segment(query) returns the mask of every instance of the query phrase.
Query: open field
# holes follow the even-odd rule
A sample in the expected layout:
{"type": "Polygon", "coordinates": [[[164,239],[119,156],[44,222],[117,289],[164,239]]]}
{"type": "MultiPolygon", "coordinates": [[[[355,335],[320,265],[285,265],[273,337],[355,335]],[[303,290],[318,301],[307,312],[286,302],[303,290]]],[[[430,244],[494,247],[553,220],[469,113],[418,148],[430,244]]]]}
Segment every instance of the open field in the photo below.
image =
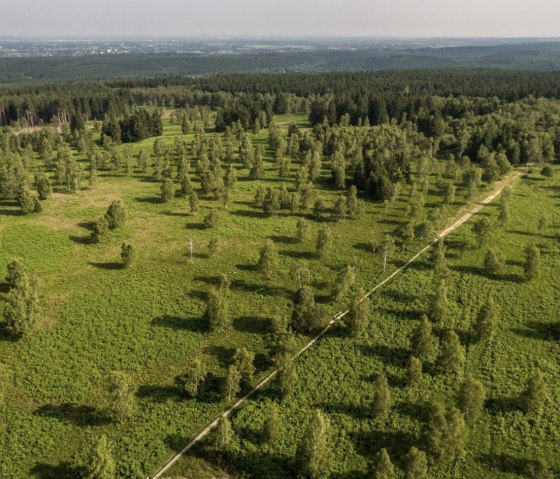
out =
{"type": "MultiPolygon", "coordinates": [[[[227,209],[210,196],[201,196],[200,210],[193,216],[183,196],[162,204],[159,181],[136,170],[131,176],[101,172],[96,186],[73,195],[56,191],[39,215],[22,216],[13,201],[0,201],[0,275],[13,257],[19,257],[39,276],[42,312],[35,334],[16,342],[5,336],[0,342],[0,358],[9,370],[0,444],[0,477],[5,478],[74,479],[74,462],[103,431],[114,442],[118,477],[146,478],[228,405],[219,391],[236,348],[244,347],[256,353],[257,378],[272,370],[266,344],[273,316],[291,316],[293,295],[299,287],[292,271],[300,261],[309,263],[316,300],[330,314],[342,309],[331,301],[331,287],[341,269],[352,264],[358,271],[355,289],[369,289],[426,243],[416,239],[406,252],[396,248],[384,273],[382,255],[371,250],[406,219],[407,190],[390,206],[366,199],[362,217],[333,222],[328,211],[318,217],[309,211],[266,216],[252,201],[258,185],[281,186],[271,152],[266,150],[264,179],[249,181],[247,169],[236,163],[238,181],[227,209]],[[108,375],[113,370],[127,371],[136,387],[136,411],[131,419],[119,425],[106,416],[108,375]],[[203,319],[208,289],[219,282],[219,274],[226,274],[231,282],[232,330],[227,332],[209,332],[203,319]],[[124,201],[128,219],[124,228],[111,232],[108,240],[100,245],[89,243],[92,225],[116,198],[124,201]],[[187,397],[179,380],[194,353],[201,353],[210,367],[204,395],[197,400],[187,397]],[[278,246],[281,262],[268,280],[256,268],[260,248],[268,237],[278,246]],[[315,254],[315,233],[326,224],[333,230],[333,246],[322,258],[315,254]],[[138,258],[131,269],[121,269],[120,248],[124,240],[134,245],[138,258]],[[295,240],[297,219],[307,218],[312,228],[310,238],[301,244],[295,240]],[[212,208],[220,210],[217,228],[206,229],[202,219],[212,208]],[[218,255],[209,254],[209,240],[220,238],[218,255]],[[187,243],[192,239],[195,259],[190,263],[187,243]]],[[[425,257],[370,299],[371,323],[359,338],[350,338],[340,324],[298,360],[295,391],[280,403],[274,388],[263,391],[233,417],[234,442],[219,454],[204,445],[180,461],[173,473],[199,479],[228,473],[235,477],[292,477],[293,455],[313,409],[323,409],[331,423],[332,478],[364,478],[378,449],[387,447],[397,466],[411,445],[419,445],[420,424],[428,402],[438,398],[451,406],[464,373],[484,381],[489,398],[483,416],[471,426],[466,456],[452,464],[434,468],[433,477],[518,477],[537,452],[558,470],[560,464],[555,449],[559,436],[558,388],[549,387],[549,406],[540,418],[526,418],[515,402],[533,368],[540,367],[549,385],[559,384],[557,293],[554,277],[558,264],[557,219],[550,216],[550,225],[542,236],[536,226],[543,213],[557,210],[560,179],[531,174],[517,184],[510,203],[511,221],[497,228],[490,242],[507,256],[506,269],[496,278],[488,278],[482,266],[487,247],[477,249],[468,224],[448,238],[448,257],[452,272],[450,327],[457,328],[467,352],[465,370],[455,377],[432,373],[428,365],[420,386],[405,387],[403,366],[408,358],[409,338],[422,312],[427,312],[432,271],[425,257]],[[471,342],[470,327],[488,291],[492,290],[500,312],[498,331],[490,343],[471,342]],[[373,381],[384,371],[388,377],[395,404],[383,429],[369,415],[373,381]],[[281,438],[271,446],[259,440],[265,405],[273,400],[279,403],[283,426],[281,438]],[[524,247],[535,241],[542,251],[541,277],[527,283],[523,278],[524,247]]],[[[329,207],[341,193],[332,187],[328,160],[324,162],[317,188],[329,207]]],[[[311,127],[304,116],[289,115],[275,118],[284,130],[294,121],[304,130],[311,127]]],[[[442,202],[432,173],[425,201],[429,209],[442,202]]],[[[463,187],[457,188],[457,199],[446,211],[450,219],[465,209],[463,187]]],[[[181,134],[180,127],[166,122],[163,140],[170,145],[181,134]]],[[[133,152],[152,149],[152,139],[133,144],[133,152]]],[[[491,206],[480,213],[496,223],[497,210],[491,206]]],[[[267,132],[263,129],[252,142],[266,146],[267,132]]],[[[0,285],[0,304],[6,298],[7,286],[0,285]]],[[[483,199],[490,189],[487,184],[477,195],[483,199]]],[[[304,344],[306,336],[297,335],[298,344],[304,344]]],[[[193,134],[183,136],[192,143],[193,134]]]]}

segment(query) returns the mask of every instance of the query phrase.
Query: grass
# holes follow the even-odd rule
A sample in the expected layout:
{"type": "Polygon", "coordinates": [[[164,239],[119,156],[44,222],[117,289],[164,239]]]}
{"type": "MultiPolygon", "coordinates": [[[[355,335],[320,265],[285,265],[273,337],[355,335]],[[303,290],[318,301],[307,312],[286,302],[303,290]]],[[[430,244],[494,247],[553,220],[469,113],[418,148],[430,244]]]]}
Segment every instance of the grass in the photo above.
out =
{"type": "MultiPolygon", "coordinates": [[[[255,351],[259,378],[269,370],[265,339],[273,315],[290,315],[292,296],[297,287],[290,271],[302,258],[310,262],[317,300],[326,302],[338,270],[349,263],[359,268],[358,286],[366,288],[383,276],[381,259],[363,247],[373,240],[378,242],[404,218],[406,197],[388,208],[368,200],[363,218],[332,223],[335,246],[322,259],[314,255],[314,234],[327,220],[310,218],[313,239],[301,244],[293,242],[298,215],[280,214],[269,219],[251,205],[258,182],[246,180],[248,171],[240,169],[232,203],[227,211],[221,209],[219,227],[209,230],[202,228],[202,217],[218,202],[201,197],[201,211],[195,216],[188,214],[188,200],[179,197],[166,204],[159,202],[159,184],[139,173],[130,177],[101,173],[97,187],[74,194],[56,193],[39,215],[20,216],[14,203],[0,203],[0,272],[13,257],[19,257],[39,275],[44,312],[34,334],[20,341],[0,340],[0,357],[9,370],[2,424],[5,433],[0,443],[0,477],[9,479],[33,477],[41,479],[73,478],[72,460],[103,432],[113,440],[119,477],[140,478],[156,470],[169,455],[180,448],[227,405],[217,393],[198,401],[186,398],[177,381],[193,352],[201,352],[210,365],[212,391],[217,391],[237,346],[255,351]],[[233,328],[228,334],[207,332],[202,318],[207,290],[222,272],[232,281],[233,328]],[[137,411],[132,419],[119,426],[106,418],[108,372],[114,370],[128,371],[137,386],[137,411]],[[123,199],[129,220],[102,245],[87,244],[92,222],[101,216],[113,199],[123,199]],[[281,253],[281,265],[268,282],[254,269],[264,239],[272,237],[281,253]],[[138,253],[137,263],[129,270],[119,268],[121,242],[132,242],[138,253]],[[221,240],[220,253],[209,258],[208,241],[216,236],[221,240]],[[196,259],[189,263],[187,243],[193,239],[196,259]]],[[[399,386],[409,333],[426,304],[430,273],[427,264],[420,262],[372,300],[372,325],[365,335],[355,340],[346,338],[340,326],[301,358],[295,394],[281,405],[285,431],[281,441],[273,446],[261,446],[257,432],[263,419],[263,404],[275,397],[269,390],[235,415],[236,444],[222,457],[211,457],[204,448],[183,460],[176,471],[195,477],[208,477],[228,463],[229,472],[257,477],[287,477],[295,447],[311,411],[318,406],[327,412],[333,428],[334,477],[363,477],[376,450],[385,446],[396,456],[416,439],[423,392],[451,401],[456,383],[440,377],[427,377],[421,391],[409,391],[399,386]],[[376,431],[366,413],[372,390],[372,379],[384,369],[388,372],[397,404],[385,432],[376,431]]],[[[481,251],[454,248],[469,234],[466,226],[450,241],[455,280],[453,294],[470,307],[454,306],[456,322],[464,330],[489,286],[500,290],[500,307],[517,307],[501,317],[516,323],[503,327],[508,339],[497,336],[491,354],[478,347],[469,348],[467,368],[486,373],[492,363],[494,376],[481,376],[499,399],[511,384],[508,374],[516,374],[515,388],[521,387],[536,359],[543,361],[556,344],[539,337],[540,324],[553,324],[558,295],[553,288],[553,239],[534,236],[538,212],[555,205],[556,179],[540,182],[532,177],[517,191],[512,204],[512,222],[494,238],[512,262],[507,274],[519,275],[522,248],[531,238],[543,243],[543,276],[533,283],[489,280],[479,273],[481,251]],[[522,315],[528,305],[541,315],[533,326],[522,315]],[[523,363],[512,369],[511,357],[522,357],[523,363]]],[[[509,434],[523,430],[522,441],[542,440],[544,452],[554,464],[552,425],[559,417],[545,418],[532,433],[517,410],[490,415],[472,430],[468,456],[456,466],[460,477],[493,477],[495,470],[477,459],[482,454],[528,457],[533,453],[509,434]],[[477,450],[471,445],[492,426],[492,440],[485,439],[477,450]]],[[[280,186],[269,151],[264,185],[280,186]]],[[[165,125],[164,142],[171,143],[180,132],[178,125],[165,125]]],[[[558,378],[553,356],[542,366],[547,378],[558,378]]],[[[330,205],[339,193],[325,183],[320,192],[330,205]]],[[[284,127],[295,120],[305,128],[304,117],[277,118],[284,127]]],[[[134,150],[152,148],[153,139],[133,146],[134,150]]],[[[408,255],[400,251],[392,260],[392,268],[408,255]]],[[[426,204],[440,202],[433,187],[426,204]]],[[[267,132],[263,129],[256,141],[265,142],[267,132]]],[[[437,471],[438,477],[451,477],[449,471],[437,471]]],[[[330,176],[326,160],[322,177],[330,176]]]]}

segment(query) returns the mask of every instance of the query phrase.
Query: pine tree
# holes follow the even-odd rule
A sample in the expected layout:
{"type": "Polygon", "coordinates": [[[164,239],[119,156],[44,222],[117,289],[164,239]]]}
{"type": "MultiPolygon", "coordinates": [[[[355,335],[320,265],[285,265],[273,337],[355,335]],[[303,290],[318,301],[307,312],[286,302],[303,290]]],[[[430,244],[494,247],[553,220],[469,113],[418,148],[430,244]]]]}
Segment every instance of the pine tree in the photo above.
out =
{"type": "Polygon", "coordinates": [[[482,307],[477,317],[474,327],[476,338],[480,341],[486,341],[492,338],[495,330],[498,317],[498,313],[492,295],[489,295],[486,302],[482,307]]]}
{"type": "Polygon", "coordinates": [[[112,449],[106,436],[102,435],[97,442],[90,456],[89,463],[86,468],[84,479],[115,479],[116,475],[116,464],[112,455],[112,449]]]}
{"type": "Polygon", "coordinates": [[[121,249],[121,257],[123,264],[124,268],[129,268],[135,260],[135,255],[136,257],[135,251],[132,245],[130,244],[123,243],[121,249]]]}
{"type": "Polygon", "coordinates": [[[413,446],[408,453],[406,457],[406,468],[405,479],[428,479],[428,462],[427,458],[426,453],[420,450],[413,446]]]}
{"type": "Polygon", "coordinates": [[[414,332],[411,341],[411,349],[414,356],[424,361],[430,360],[433,356],[436,350],[435,338],[432,335],[432,326],[426,314],[422,315],[420,323],[414,332]]]}
{"type": "Polygon", "coordinates": [[[279,262],[279,257],[277,249],[273,241],[268,238],[260,251],[260,255],[258,263],[258,267],[260,271],[266,278],[266,279],[270,279],[274,271],[277,267],[279,262]]]}
{"type": "Polygon", "coordinates": [[[346,197],[348,214],[352,217],[357,217],[360,213],[360,202],[357,196],[357,187],[353,184],[348,190],[346,197]]]}
{"type": "Polygon", "coordinates": [[[460,409],[467,419],[476,420],[484,408],[486,393],[484,387],[481,382],[470,377],[468,377],[461,386],[459,393],[458,404],[460,409]]]}
{"type": "Polygon", "coordinates": [[[547,387],[542,374],[540,370],[536,369],[528,381],[527,387],[522,396],[523,405],[526,413],[531,414],[539,414],[543,409],[548,395],[547,391],[547,387]]]}
{"type": "Polygon", "coordinates": [[[423,444],[425,444],[427,451],[433,459],[437,461],[445,458],[446,452],[446,434],[448,427],[445,408],[440,402],[435,404],[431,405],[427,420],[424,427],[423,436],[423,444]]]}
{"type": "Polygon", "coordinates": [[[443,239],[439,239],[436,244],[436,246],[433,250],[432,261],[434,273],[433,274],[433,281],[435,285],[437,282],[442,280],[449,281],[451,274],[445,257],[445,253],[446,247],[443,239]]]}
{"type": "Polygon", "coordinates": [[[376,380],[374,386],[374,396],[372,409],[374,416],[382,421],[385,421],[389,413],[392,403],[391,398],[391,394],[387,379],[385,375],[380,375],[376,380]]]}
{"type": "Polygon", "coordinates": [[[40,170],[35,176],[35,184],[38,192],[39,200],[47,200],[51,196],[52,192],[52,188],[49,180],[47,176],[44,171],[40,170]]]}
{"type": "Polygon", "coordinates": [[[120,200],[116,200],[111,203],[105,215],[105,219],[107,220],[109,229],[114,229],[123,227],[126,221],[126,212],[123,204],[120,200]]]}
{"type": "Polygon", "coordinates": [[[441,371],[448,374],[456,372],[463,366],[465,359],[465,353],[458,336],[452,329],[445,332],[441,346],[441,353],[438,359],[438,366],[441,371]]]}
{"type": "Polygon", "coordinates": [[[510,217],[509,212],[509,204],[506,198],[507,197],[502,196],[500,200],[499,207],[499,215],[498,219],[502,225],[508,222],[510,217]]]}
{"type": "Polygon", "coordinates": [[[166,203],[173,199],[175,196],[175,188],[173,180],[170,178],[166,178],[162,181],[161,188],[161,195],[162,201],[166,203]]]}
{"type": "Polygon", "coordinates": [[[395,479],[396,477],[395,469],[391,461],[388,451],[383,447],[379,452],[377,456],[375,471],[375,479],[395,479]]]}
{"type": "Polygon", "coordinates": [[[331,245],[332,241],[332,236],[329,228],[323,226],[318,233],[316,245],[316,251],[319,256],[323,256],[327,252],[331,245]]]}
{"type": "Polygon", "coordinates": [[[100,243],[104,241],[107,237],[109,232],[109,222],[106,216],[101,218],[94,224],[92,233],[91,234],[91,238],[92,242],[96,243],[100,243]]]}
{"type": "Polygon", "coordinates": [[[347,267],[340,271],[333,285],[332,294],[333,301],[337,303],[341,302],[347,295],[351,288],[354,284],[356,279],[356,269],[352,266],[348,265],[347,267]]]}
{"type": "Polygon", "coordinates": [[[348,211],[347,206],[347,201],[345,197],[343,196],[339,196],[335,202],[333,210],[333,218],[336,220],[342,220],[346,218],[347,216],[348,211]]]}
{"type": "Polygon", "coordinates": [[[354,337],[358,336],[367,328],[369,320],[369,303],[367,299],[363,300],[362,299],[364,292],[360,290],[357,293],[348,313],[345,318],[345,322],[351,335],[354,337]]]}
{"type": "Polygon", "coordinates": [[[124,422],[130,418],[134,412],[135,408],[135,390],[130,376],[123,372],[114,372],[111,374],[109,387],[110,401],[109,413],[112,418],[120,423],[124,422]]]}
{"type": "Polygon", "coordinates": [[[531,280],[536,278],[539,274],[540,260],[540,250],[535,244],[531,244],[526,247],[525,252],[526,260],[524,268],[525,276],[527,280],[531,280]]]}
{"type": "Polygon", "coordinates": [[[14,288],[26,281],[28,281],[29,275],[29,270],[22,261],[18,259],[14,259],[8,264],[7,269],[6,283],[10,289],[14,288]]]}
{"type": "Polygon", "coordinates": [[[198,396],[201,386],[207,375],[207,369],[201,356],[193,356],[187,364],[187,368],[182,378],[184,384],[184,388],[186,392],[190,397],[195,398],[198,396]]]}
{"type": "Polygon", "coordinates": [[[330,470],[329,465],[328,440],[328,433],[329,427],[327,421],[318,409],[314,414],[305,432],[296,454],[296,460],[298,472],[298,477],[309,479],[324,479],[328,478],[330,470]]]}

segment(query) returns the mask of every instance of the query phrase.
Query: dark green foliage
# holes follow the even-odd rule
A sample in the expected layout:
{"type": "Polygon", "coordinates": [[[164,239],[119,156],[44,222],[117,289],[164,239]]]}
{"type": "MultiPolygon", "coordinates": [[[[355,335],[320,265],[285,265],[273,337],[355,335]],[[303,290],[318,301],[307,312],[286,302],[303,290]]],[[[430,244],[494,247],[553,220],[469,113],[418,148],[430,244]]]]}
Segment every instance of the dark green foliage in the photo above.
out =
{"type": "Polygon", "coordinates": [[[407,380],[409,385],[412,386],[418,385],[422,379],[422,363],[421,359],[417,358],[418,357],[411,356],[408,361],[407,366],[407,380]]]}
{"type": "Polygon", "coordinates": [[[443,324],[447,316],[448,306],[448,288],[447,281],[442,278],[435,278],[434,291],[432,295],[430,307],[430,314],[434,319],[437,323],[443,324]]]}
{"type": "Polygon", "coordinates": [[[199,206],[198,196],[195,191],[192,191],[189,196],[189,205],[191,214],[195,215],[197,213],[199,206]]]}
{"type": "Polygon", "coordinates": [[[112,448],[106,435],[102,434],[98,440],[90,455],[89,462],[86,468],[83,478],[86,479],[115,479],[116,475],[116,464],[112,454],[112,448]]]}
{"type": "Polygon", "coordinates": [[[14,259],[9,263],[7,267],[7,271],[6,282],[9,288],[14,288],[21,284],[25,283],[29,277],[29,270],[22,261],[18,259],[14,259]]]}
{"type": "Polygon", "coordinates": [[[94,243],[102,243],[107,237],[109,233],[109,222],[106,216],[101,218],[94,224],[93,229],[91,234],[91,238],[94,243]]]}
{"type": "Polygon", "coordinates": [[[552,178],[554,175],[554,170],[550,165],[546,165],[542,168],[541,173],[541,175],[547,178],[552,178]]]}
{"type": "Polygon", "coordinates": [[[467,438],[468,433],[464,419],[460,411],[455,409],[446,412],[444,406],[440,403],[435,403],[430,409],[423,433],[423,441],[431,458],[435,462],[447,462],[452,460],[463,453],[467,438]]]}
{"type": "Polygon", "coordinates": [[[332,243],[332,235],[330,229],[327,227],[322,227],[318,232],[316,244],[316,252],[321,256],[325,254],[330,248],[332,243]]]}
{"type": "Polygon", "coordinates": [[[532,280],[539,276],[540,262],[540,249],[534,244],[526,246],[525,253],[526,258],[524,268],[525,276],[527,280],[532,280]]]}
{"type": "Polygon", "coordinates": [[[225,451],[232,441],[234,436],[234,431],[233,431],[229,417],[223,415],[219,420],[217,425],[213,433],[212,438],[212,443],[214,447],[217,451],[225,451]]]}
{"type": "Polygon", "coordinates": [[[14,284],[11,288],[7,296],[4,311],[4,326],[7,331],[15,337],[21,337],[30,333],[38,318],[39,304],[37,289],[37,281],[34,275],[19,269],[19,273],[13,275],[11,279],[14,284]]]}
{"type": "Polygon", "coordinates": [[[316,410],[308,425],[302,440],[299,445],[296,454],[296,461],[298,473],[298,477],[308,479],[327,479],[330,471],[329,464],[328,438],[329,430],[328,421],[319,410],[316,410]]]}
{"type": "Polygon", "coordinates": [[[364,293],[363,291],[359,290],[356,295],[348,313],[345,318],[345,322],[351,335],[355,337],[359,336],[367,327],[369,322],[369,303],[368,299],[362,300],[364,293]]]}
{"type": "Polygon", "coordinates": [[[432,334],[432,326],[426,314],[422,315],[420,323],[413,334],[411,341],[411,350],[414,356],[424,361],[428,361],[433,358],[436,351],[436,340],[432,334]]]}
{"type": "Polygon", "coordinates": [[[241,384],[242,376],[236,365],[233,364],[229,366],[225,382],[224,383],[224,397],[226,401],[231,402],[234,400],[241,389],[241,384]]]}
{"type": "Polygon", "coordinates": [[[205,318],[209,324],[209,328],[213,331],[228,329],[231,325],[231,319],[229,309],[229,293],[227,289],[222,289],[211,288],[208,294],[208,300],[205,314],[205,318]]]}
{"type": "Polygon", "coordinates": [[[124,206],[122,202],[118,200],[112,202],[107,211],[105,215],[105,219],[107,220],[108,226],[110,229],[114,229],[123,227],[126,221],[126,212],[124,206]]]}
{"type": "Polygon", "coordinates": [[[388,383],[386,375],[380,375],[376,380],[374,384],[374,395],[372,407],[373,416],[381,421],[385,421],[392,406],[391,392],[388,383]]]}
{"type": "Polygon", "coordinates": [[[207,229],[209,229],[217,227],[219,220],[219,216],[217,210],[213,209],[204,217],[204,224],[207,229]]]}
{"type": "Polygon", "coordinates": [[[244,348],[241,348],[236,350],[233,360],[235,366],[240,375],[241,379],[241,385],[246,388],[251,388],[254,380],[255,367],[254,364],[255,354],[251,352],[244,348]]]}
{"type": "Polygon", "coordinates": [[[161,198],[163,202],[168,202],[174,198],[175,196],[175,188],[173,180],[169,178],[165,178],[162,183],[161,186],[161,198]]]}
{"type": "Polygon", "coordinates": [[[548,396],[547,387],[542,374],[540,370],[536,369],[529,379],[527,385],[522,397],[523,406],[526,413],[531,414],[538,414],[542,412],[548,396]]]}
{"type": "Polygon", "coordinates": [[[496,275],[502,270],[505,265],[505,260],[504,256],[502,252],[495,248],[490,248],[487,253],[484,260],[484,267],[488,274],[492,275],[496,275]]]}
{"type": "Polygon", "coordinates": [[[45,172],[41,170],[35,176],[35,184],[37,189],[38,195],[40,200],[46,200],[51,196],[52,192],[52,188],[49,180],[45,172]]]}
{"type": "Polygon", "coordinates": [[[488,242],[491,236],[493,230],[492,225],[487,218],[481,218],[475,222],[472,228],[473,233],[477,236],[477,242],[479,249],[484,244],[488,242]]]}
{"type": "Polygon", "coordinates": [[[266,410],[265,418],[265,422],[263,432],[263,436],[265,440],[271,443],[277,440],[281,433],[281,420],[279,414],[278,406],[274,402],[270,402],[266,410]]]}
{"type": "Polygon", "coordinates": [[[316,329],[316,309],[314,296],[312,288],[309,286],[304,284],[297,292],[295,297],[292,318],[292,325],[295,330],[303,332],[309,332],[316,329]]]}
{"type": "Polygon", "coordinates": [[[132,245],[130,244],[123,243],[121,249],[121,257],[123,264],[124,268],[129,268],[135,260],[136,254],[134,249],[132,245]]]}

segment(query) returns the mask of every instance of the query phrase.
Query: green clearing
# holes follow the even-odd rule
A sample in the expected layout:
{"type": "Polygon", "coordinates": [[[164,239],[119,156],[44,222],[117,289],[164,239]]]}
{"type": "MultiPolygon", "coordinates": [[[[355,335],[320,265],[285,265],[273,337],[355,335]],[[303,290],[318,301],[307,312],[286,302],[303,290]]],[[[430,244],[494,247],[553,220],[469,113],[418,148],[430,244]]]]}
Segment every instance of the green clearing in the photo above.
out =
{"type": "MultiPolygon", "coordinates": [[[[201,210],[190,216],[187,198],[177,198],[164,205],[159,198],[160,182],[136,172],[130,177],[101,172],[97,186],[74,195],[56,193],[39,215],[19,216],[14,202],[0,202],[0,272],[13,257],[19,257],[39,275],[43,310],[36,334],[19,341],[1,340],[0,356],[9,373],[0,451],[1,478],[73,478],[72,460],[104,431],[114,442],[119,477],[146,477],[228,405],[217,392],[236,348],[244,347],[255,352],[258,378],[270,370],[265,337],[272,317],[291,315],[291,300],[298,286],[291,271],[303,259],[310,265],[316,299],[334,314],[341,306],[329,304],[330,288],[340,269],[351,263],[358,268],[358,286],[365,289],[383,278],[381,255],[372,255],[368,244],[378,244],[405,219],[407,200],[404,194],[390,207],[367,200],[363,217],[336,222],[304,213],[312,227],[311,239],[300,245],[294,239],[298,214],[281,213],[270,218],[252,205],[257,185],[281,186],[271,152],[266,150],[266,177],[260,181],[248,181],[248,170],[237,165],[238,181],[228,210],[210,197],[201,197],[201,210]],[[137,411],[131,420],[119,426],[105,417],[107,377],[112,370],[128,371],[137,387],[137,411]],[[232,282],[233,329],[227,333],[208,333],[202,319],[207,291],[224,272],[232,282]],[[202,352],[210,367],[210,395],[199,401],[187,398],[177,380],[184,373],[191,353],[202,352]],[[86,244],[92,222],[99,218],[113,199],[122,199],[127,209],[128,223],[101,245],[86,244]],[[268,282],[255,269],[259,248],[270,237],[280,250],[281,264],[268,282]],[[334,246],[322,259],[315,256],[315,232],[326,223],[333,229],[334,246]],[[130,241],[137,249],[138,259],[130,270],[119,269],[121,242],[130,241]],[[219,207],[220,220],[217,229],[203,229],[202,219],[210,209],[219,207]],[[209,258],[208,241],[220,238],[220,253],[209,258]],[[195,242],[195,262],[188,262],[188,240],[195,242]]],[[[275,446],[262,446],[257,432],[263,421],[263,404],[276,398],[274,392],[265,391],[233,417],[236,441],[222,457],[202,448],[180,462],[175,472],[200,479],[221,473],[222,467],[237,477],[291,477],[293,454],[313,409],[323,408],[332,424],[333,478],[363,477],[378,449],[385,446],[396,458],[416,442],[424,403],[435,397],[451,403],[458,385],[457,378],[426,375],[418,391],[402,387],[403,363],[408,357],[408,338],[420,314],[426,310],[432,272],[423,260],[371,299],[372,322],[367,332],[355,340],[347,337],[340,325],[298,361],[298,381],[294,393],[280,405],[285,433],[275,446]],[[395,403],[384,432],[377,430],[367,411],[374,379],[382,370],[388,373],[395,403]]],[[[494,402],[471,430],[466,458],[447,468],[434,470],[434,477],[514,477],[517,461],[530,460],[537,448],[553,467],[560,467],[553,447],[558,441],[559,412],[551,408],[533,425],[507,401],[522,389],[533,366],[540,366],[550,385],[558,383],[556,306],[560,301],[553,282],[558,260],[552,226],[544,238],[536,234],[536,224],[543,211],[553,211],[558,201],[559,176],[545,181],[535,175],[521,181],[511,200],[511,221],[492,238],[509,260],[503,280],[489,280],[480,271],[483,251],[460,246],[471,237],[466,225],[449,239],[449,256],[453,271],[452,312],[456,327],[465,334],[489,288],[494,289],[501,315],[499,331],[491,345],[469,345],[467,370],[484,382],[494,402]],[[543,250],[541,277],[530,283],[519,281],[524,246],[535,240],[543,250]],[[510,470],[501,470],[497,464],[510,464],[510,470]]],[[[331,187],[329,165],[324,161],[319,191],[330,207],[340,192],[331,187]]],[[[432,174],[425,205],[434,206],[442,202],[432,174]]],[[[399,250],[390,260],[392,269],[422,245],[416,240],[407,253],[399,250]]],[[[292,115],[276,119],[284,129],[294,120],[302,127],[308,126],[305,117],[292,115]]],[[[180,126],[165,124],[164,139],[170,145],[180,133],[180,126]]],[[[133,151],[152,148],[153,139],[133,145],[133,151]]],[[[267,132],[263,129],[253,143],[266,145],[267,132]]],[[[465,206],[458,202],[449,209],[450,217],[465,206]]],[[[558,392],[551,389],[551,404],[559,404],[558,392]]],[[[493,207],[481,214],[498,215],[493,207]]]]}

